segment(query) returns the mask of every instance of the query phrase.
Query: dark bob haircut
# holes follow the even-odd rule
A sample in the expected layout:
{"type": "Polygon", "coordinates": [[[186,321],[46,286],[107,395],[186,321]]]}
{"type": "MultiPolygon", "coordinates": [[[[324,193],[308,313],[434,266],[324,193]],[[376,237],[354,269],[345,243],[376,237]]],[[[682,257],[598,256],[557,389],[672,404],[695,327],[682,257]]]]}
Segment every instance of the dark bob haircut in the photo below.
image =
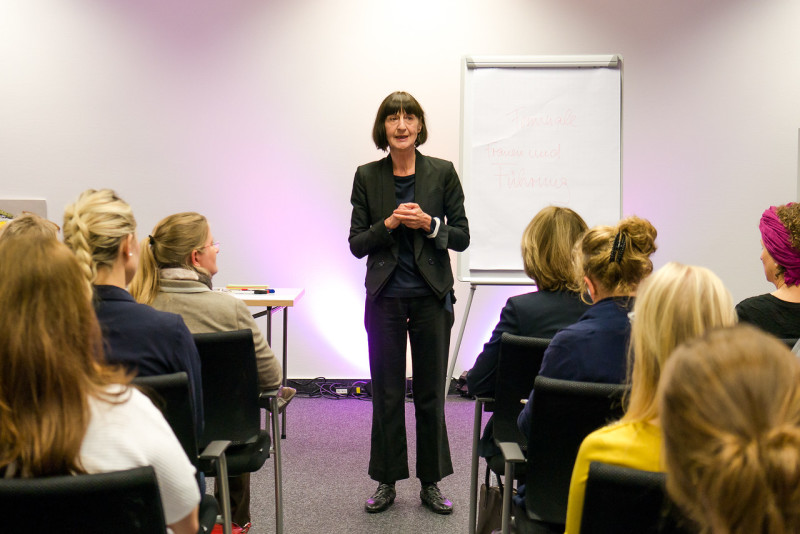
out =
{"type": "Polygon", "coordinates": [[[381,104],[377,113],[373,129],[372,138],[377,148],[386,151],[389,145],[385,129],[385,121],[388,116],[393,115],[401,111],[415,115],[420,122],[421,128],[415,142],[416,147],[426,142],[428,133],[422,108],[416,99],[407,92],[397,91],[387,96],[381,104]]]}

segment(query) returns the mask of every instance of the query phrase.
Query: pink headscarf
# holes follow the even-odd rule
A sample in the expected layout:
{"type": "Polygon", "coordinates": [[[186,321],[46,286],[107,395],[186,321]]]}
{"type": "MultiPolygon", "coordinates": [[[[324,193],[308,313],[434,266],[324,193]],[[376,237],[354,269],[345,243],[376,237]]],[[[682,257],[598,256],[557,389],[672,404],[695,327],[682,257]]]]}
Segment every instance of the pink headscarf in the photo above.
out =
{"type": "Polygon", "coordinates": [[[790,234],[777,215],[777,207],[773,206],[763,212],[759,225],[763,243],[767,251],[777,263],[785,269],[784,278],[786,284],[792,286],[800,284],[800,252],[793,247],[790,234]]]}

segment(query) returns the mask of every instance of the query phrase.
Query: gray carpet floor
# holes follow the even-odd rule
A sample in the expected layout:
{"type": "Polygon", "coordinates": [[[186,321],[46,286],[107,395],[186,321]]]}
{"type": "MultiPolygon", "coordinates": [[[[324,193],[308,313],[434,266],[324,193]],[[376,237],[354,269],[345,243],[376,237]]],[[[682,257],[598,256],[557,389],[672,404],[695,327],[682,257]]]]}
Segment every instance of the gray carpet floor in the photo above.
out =
{"type": "MultiPolygon", "coordinates": [[[[367,514],[364,510],[364,503],[378,485],[367,476],[371,420],[371,402],[354,399],[335,399],[296,397],[288,407],[287,439],[282,440],[284,506],[284,531],[288,534],[339,533],[394,533],[403,534],[424,533],[443,534],[467,532],[471,439],[474,402],[451,394],[446,402],[446,416],[454,473],[438,484],[445,495],[454,502],[454,512],[448,516],[436,515],[421,505],[419,498],[419,482],[414,476],[415,454],[414,410],[411,402],[405,405],[411,479],[397,482],[397,499],[392,507],[380,514],[367,514]]],[[[273,463],[271,457],[262,469],[252,475],[251,534],[267,534],[275,532],[273,463]]]]}

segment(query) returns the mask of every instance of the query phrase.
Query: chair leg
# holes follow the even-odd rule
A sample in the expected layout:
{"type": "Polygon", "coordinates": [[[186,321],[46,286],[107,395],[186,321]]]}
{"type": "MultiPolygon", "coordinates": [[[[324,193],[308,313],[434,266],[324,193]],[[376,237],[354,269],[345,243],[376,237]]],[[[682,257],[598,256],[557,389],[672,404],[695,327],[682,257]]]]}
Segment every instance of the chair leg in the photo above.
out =
{"type": "Polygon", "coordinates": [[[469,522],[468,534],[475,534],[476,530],[477,515],[478,469],[479,462],[478,451],[478,444],[481,427],[483,407],[483,403],[480,399],[476,399],[475,406],[472,442],[471,468],[470,481],[469,522]]]}
{"type": "Polygon", "coordinates": [[[278,412],[278,406],[277,399],[273,399],[271,406],[271,420],[272,424],[271,435],[273,445],[272,448],[274,455],[275,498],[276,520],[276,534],[283,534],[283,508],[282,475],[281,445],[280,424],[280,416],[278,412]]]}
{"type": "Polygon", "coordinates": [[[513,462],[506,462],[505,465],[505,475],[504,475],[506,483],[504,488],[503,495],[502,519],[501,528],[502,534],[510,534],[511,503],[512,501],[513,486],[515,466],[513,462]]]}
{"type": "Polygon", "coordinates": [[[220,490],[219,493],[221,502],[223,523],[223,534],[232,534],[232,520],[230,502],[230,493],[228,481],[227,457],[223,454],[219,458],[217,462],[217,475],[215,483],[219,485],[220,490]]]}

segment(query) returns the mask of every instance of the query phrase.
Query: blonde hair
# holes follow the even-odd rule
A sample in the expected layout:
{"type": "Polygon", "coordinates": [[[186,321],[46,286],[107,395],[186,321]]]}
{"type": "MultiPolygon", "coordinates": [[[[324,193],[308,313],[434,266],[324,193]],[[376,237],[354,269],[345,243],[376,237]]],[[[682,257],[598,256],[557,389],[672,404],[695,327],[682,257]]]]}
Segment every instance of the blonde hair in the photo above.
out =
{"type": "MultiPolygon", "coordinates": [[[[649,221],[632,215],[622,220],[615,226],[600,226],[592,228],[585,234],[578,247],[583,273],[595,283],[600,285],[607,291],[614,293],[629,294],[635,292],[639,283],[652,272],[653,267],[650,257],[657,249],[655,242],[657,231],[649,221]]],[[[582,291],[586,290],[585,284],[582,280],[582,291]]]]}
{"type": "Polygon", "coordinates": [[[49,238],[57,239],[59,228],[57,224],[31,212],[25,212],[15,217],[5,224],[0,226],[0,239],[4,239],[16,236],[41,236],[49,238]]]}
{"type": "Polygon", "coordinates": [[[681,343],[702,334],[710,328],[735,325],[736,318],[731,295],[720,279],[709,269],[670,262],[646,279],[642,284],[634,305],[634,316],[631,329],[631,340],[628,355],[628,380],[631,385],[624,421],[646,421],[658,417],[657,389],[662,369],[673,349],[681,343]]]}
{"type": "Polygon", "coordinates": [[[524,269],[527,276],[534,280],[539,290],[554,291],[564,290],[574,292],[580,291],[580,285],[577,279],[573,251],[574,245],[588,228],[585,222],[575,211],[564,207],[548,206],[537,213],[530,222],[523,233],[521,245],[524,269]]]}
{"type": "Polygon", "coordinates": [[[38,236],[4,238],[0,243],[0,392],[0,472],[10,468],[17,475],[33,477],[84,472],[79,457],[80,448],[90,420],[88,398],[92,396],[110,401],[120,395],[106,393],[106,387],[112,383],[128,384],[129,378],[120,371],[103,364],[102,337],[82,271],[73,253],[55,239],[38,236]]]}
{"type": "Polygon", "coordinates": [[[209,224],[204,216],[194,212],[183,212],[166,217],[159,222],[140,249],[140,265],[130,285],[130,292],[138,302],[151,305],[160,289],[159,269],[178,267],[193,270],[210,277],[206,270],[192,265],[191,256],[193,251],[202,249],[209,235],[209,224]]]}
{"type": "Polygon", "coordinates": [[[676,349],[665,368],[660,398],[668,492],[675,502],[707,532],[734,534],[786,534],[800,531],[800,362],[781,341],[749,325],[742,325],[732,328],[715,330],[676,349]]]}
{"type": "Polygon", "coordinates": [[[64,243],[72,250],[78,259],[85,277],[89,284],[93,284],[97,278],[98,268],[105,267],[110,268],[117,259],[121,245],[125,239],[136,231],[136,221],[130,206],[110,189],[96,190],[90,189],[83,192],[75,202],[67,206],[65,210],[63,226],[64,243]]]}

